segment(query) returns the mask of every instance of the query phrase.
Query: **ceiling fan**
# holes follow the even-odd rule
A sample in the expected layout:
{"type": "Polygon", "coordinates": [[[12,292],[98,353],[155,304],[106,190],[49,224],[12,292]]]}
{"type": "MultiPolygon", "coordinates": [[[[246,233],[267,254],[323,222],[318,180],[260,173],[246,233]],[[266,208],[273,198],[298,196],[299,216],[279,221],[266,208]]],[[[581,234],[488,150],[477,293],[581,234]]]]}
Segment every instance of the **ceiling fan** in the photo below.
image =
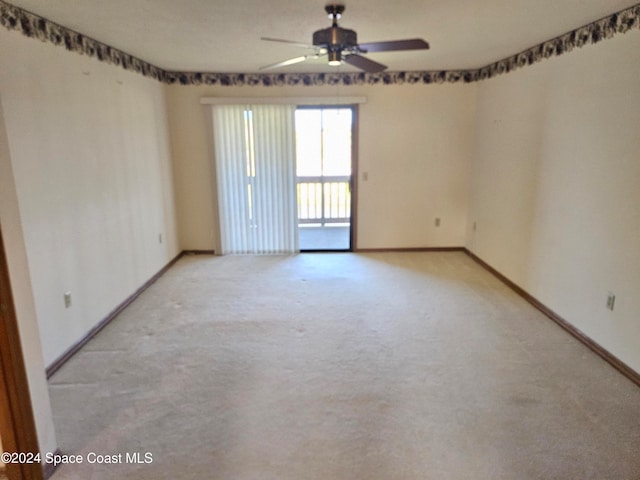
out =
{"type": "Polygon", "coordinates": [[[286,43],[314,50],[312,53],[261,67],[260,70],[266,70],[295,64],[310,59],[316,59],[327,55],[329,66],[339,66],[343,62],[370,73],[377,73],[385,70],[387,66],[369,59],[361,55],[372,52],[380,52],[406,50],[418,50],[429,49],[429,43],[419,38],[400,40],[365,43],[357,44],[357,35],[355,31],[339,27],[337,22],[341,17],[346,5],[340,4],[329,4],[324,8],[332,22],[332,27],[319,30],[313,33],[313,43],[309,44],[274,38],[263,37],[261,40],[286,43]]]}

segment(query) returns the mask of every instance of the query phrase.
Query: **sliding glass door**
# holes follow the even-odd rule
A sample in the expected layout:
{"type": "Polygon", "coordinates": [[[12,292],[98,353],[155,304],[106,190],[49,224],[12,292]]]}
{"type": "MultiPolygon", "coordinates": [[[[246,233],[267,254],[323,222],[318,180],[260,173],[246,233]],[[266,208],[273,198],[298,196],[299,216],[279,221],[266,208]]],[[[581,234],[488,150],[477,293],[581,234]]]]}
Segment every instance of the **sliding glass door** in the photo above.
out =
{"type": "Polygon", "coordinates": [[[354,114],[352,107],[299,107],[295,113],[296,159],[299,247],[301,251],[347,251],[352,249],[352,200],[351,193],[352,179],[354,114]]]}

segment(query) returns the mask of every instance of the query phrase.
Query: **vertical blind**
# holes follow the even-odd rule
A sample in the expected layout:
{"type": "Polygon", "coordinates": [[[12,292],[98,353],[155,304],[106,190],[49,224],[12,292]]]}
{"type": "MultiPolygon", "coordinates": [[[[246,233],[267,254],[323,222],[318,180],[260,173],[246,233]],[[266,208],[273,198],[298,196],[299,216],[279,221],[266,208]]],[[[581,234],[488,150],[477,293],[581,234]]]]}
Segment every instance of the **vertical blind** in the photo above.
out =
{"type": "Polygon", "coordinates": [[[280,254],[297,253],[298,246],[295,158],[294,105],[214,105],[213,110],[213,124],[221,242],[220,249],[222,254],[280,254]]]}

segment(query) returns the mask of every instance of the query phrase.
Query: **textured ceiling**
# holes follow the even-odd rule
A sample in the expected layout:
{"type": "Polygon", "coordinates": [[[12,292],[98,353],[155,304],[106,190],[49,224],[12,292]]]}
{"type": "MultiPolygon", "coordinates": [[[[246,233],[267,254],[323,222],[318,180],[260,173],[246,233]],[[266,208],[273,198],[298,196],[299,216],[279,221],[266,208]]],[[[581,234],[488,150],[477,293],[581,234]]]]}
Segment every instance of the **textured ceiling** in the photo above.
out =
{"type": "MultiPolygon", "coordinates": [[[[304,49],[291,45],[260,41],[262,36],[283,38],[311,44],[312,32],[331,25],[324,11],[325,0],[9,0],[8,2],[117,48],[166,70],[216,72],[257,72],[260,66],[306,54],[304,49]]],[[[367,54],[369,58],[388,65],[389,70],[434,70],[471,69],[481,67],[610,14],[637,4],[637,0],[349,0],[340,25],[357,31],[359,42],[366,42],[421,37],[431,43],[431,50],[367,54]]],[[[284,72],[305,72],[336,71],[324,61],[308,61],[277,70],[284,72]]],[[[349,66],[340,66],[341,71],[356,70],[349,66]]]]}

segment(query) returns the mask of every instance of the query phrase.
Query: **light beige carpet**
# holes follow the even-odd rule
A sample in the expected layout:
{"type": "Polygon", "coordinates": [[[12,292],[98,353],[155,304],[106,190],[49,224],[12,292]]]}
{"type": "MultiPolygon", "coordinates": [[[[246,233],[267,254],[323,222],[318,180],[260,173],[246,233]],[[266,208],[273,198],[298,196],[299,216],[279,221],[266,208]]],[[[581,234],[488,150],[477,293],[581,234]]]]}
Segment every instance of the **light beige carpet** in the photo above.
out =
{"type": "Polygon", "coordinates": [[[222,257],[190,256],[182,259],[51,379],[50,387],[59,444],[64,453],[83,454],[85,464],[60,467],[53,480],[76,479],[375,480],[458,479],[640,479],[640,389],[534,309],[463,253],[310,254],[286,257],[222,257]],[[105,455],[151,452],[151,464],[87,464],[89,452],[105,455]]]}

